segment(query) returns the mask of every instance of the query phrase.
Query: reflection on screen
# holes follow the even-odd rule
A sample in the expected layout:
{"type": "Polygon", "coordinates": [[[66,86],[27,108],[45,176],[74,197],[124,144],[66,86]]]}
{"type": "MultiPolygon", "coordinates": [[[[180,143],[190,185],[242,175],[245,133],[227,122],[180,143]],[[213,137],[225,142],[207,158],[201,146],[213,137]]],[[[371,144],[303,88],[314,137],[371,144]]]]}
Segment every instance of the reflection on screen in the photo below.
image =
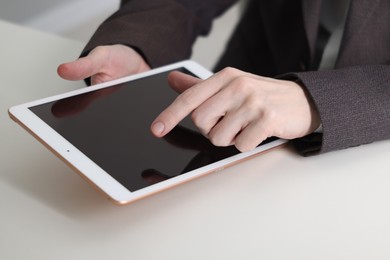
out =
{"type": "MultiPolygon", "coordinates": [[[[119,182],[130,190],[134,191],[233,155],[239,152],[233,147],[222,148],[213,146],[209,141],[196,131],[190,120],[186,119],[169,134],[164,138],[160,139],[153,136],[150,131],[150,125],[157,115],[174,100],[177,95],[167,84],[167,77],[168,71],[160,74],[83,94],[30,108],[33,112],[119,182]]],[[[179,70],[190,73],[184,69],[179,70]]]]}

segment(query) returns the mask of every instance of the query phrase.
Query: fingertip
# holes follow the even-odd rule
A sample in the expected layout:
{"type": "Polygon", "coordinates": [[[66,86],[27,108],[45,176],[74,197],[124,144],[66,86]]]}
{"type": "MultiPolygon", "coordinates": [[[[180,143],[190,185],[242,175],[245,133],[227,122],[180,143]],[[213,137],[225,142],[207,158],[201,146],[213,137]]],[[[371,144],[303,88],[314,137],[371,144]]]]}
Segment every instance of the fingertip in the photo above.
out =
{"type": "Polygon", "coordinates": [[[57,69],[57,72],[60,77],[67,80],[81,80],[80,76],[76,68],[75,62],[67,62],[69,63],[64,63],[59,65],[57,69]]]}
{"type": "Polygon", "coordinates": [[[82,80],[86,78],[90,77],[98,72],[99,66],[95,64],[94,65],[89,57],[84,57],[71,62],[60,64],[57,70],[59,75],[63,78],[67,80],[82,80]]]}
{"type": "Polygon", "coordinates": [[[165,126],[161,121],[157,121],[152,124],[151,129],[152,133],[157,137],[160,137],[164,136],[164,131],[166,130],[165,126]]]}
{"type": "Polygon", "coordinates": [[[60,64],[57,68],[57,74],[61,77],[65,79],[66,79],[67,73],[67,67],[66,63],[62,63],[64,64],[60,64]]]}

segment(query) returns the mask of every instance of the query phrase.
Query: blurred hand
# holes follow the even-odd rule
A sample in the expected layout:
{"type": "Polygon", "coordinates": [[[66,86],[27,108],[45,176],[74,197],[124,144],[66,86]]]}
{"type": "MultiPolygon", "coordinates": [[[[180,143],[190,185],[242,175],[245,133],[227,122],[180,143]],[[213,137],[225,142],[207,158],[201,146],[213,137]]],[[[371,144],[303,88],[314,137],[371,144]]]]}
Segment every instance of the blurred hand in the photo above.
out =
{"type": "Polygon", "coordinates": [[[172,72],[168,79],[171,86],[182,94],[156,118],[151,127],[152,133],[158,137],[162,137],[168,133],[184,118],[191,113],[192,119],[201,132],[216,146],[224,146],[235,145],[237,149],[243,152],[253,149],[267,138],[273,136],[285,139],[292,139],[302,137],[312,132],[320,126],[319,116],[311,100],[300,85],[294,82],[263,77],[248,73],[235,69],[227,68],[206,80],[202,80],[179,72],[172,72]]]}
{"type": "Polygon", "coordinates": [[[60,65],[57,70],[60,77],[69,80],[82,80],[91,76],[91,83],[92,85],[112,80],[129,75],[146,71],[150,69],[149,65],[145,61],[141,55],[131,48],[124,45],[118,45],[102,46],[97,47],[90,52],[86,57],[79,58],[78,60],[60,65]]]}

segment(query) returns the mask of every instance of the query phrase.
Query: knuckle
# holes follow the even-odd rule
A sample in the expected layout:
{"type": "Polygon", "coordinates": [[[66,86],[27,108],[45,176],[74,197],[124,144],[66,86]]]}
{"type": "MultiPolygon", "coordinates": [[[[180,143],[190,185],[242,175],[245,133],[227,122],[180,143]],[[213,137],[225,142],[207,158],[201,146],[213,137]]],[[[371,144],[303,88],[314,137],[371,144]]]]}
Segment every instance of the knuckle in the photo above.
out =
{"type": "Polygon", "coordinates": [[[246,76],[239,76],[235,78],[232,83],[231,86],[234,91],[234,92],[239,93],[246,96],[251,97],[255,90],[255,86],[256,87],[253,81],[253,79],[246,76]]]}
{"type": "Polygon", "coordinates": [[[210,128],[208,128],[208,126],[205,121],[205,119],[201,112],[197,109],[193,111],[190,116],[192,121],[197,128],[198,128],[203,135],[207,136],[209,132],[210,128]]]}
{"type": "Polygon", "coordinates": [[[220,71],[221,74],[225,74],[232,75],[236,74],[239,70],[232,67],[226,67],[220,71]]]}
{"type": "Polygon", "coordinates": [[[276,111],[272,109],[265,109],[262,113],[263,122],[264,121],[268,123],[267,125],[269,125],[273,122],[276,122],[278,116],[276,111]]]}
{"type": "Polygon", "coordinates": [[[189,88],[186,90],[177,97],[177,101],[180,102],[181,105],[187,107],[191,107],[193,104],[193,97],[195,93],[194,88],[189,88]]]}
{"type": "Polygon", "coordinates": [[[166,110],[167,114],[166,113],[167,117],[167,120],[171,123],[175,122],[179,120],[180,120],[180,113],[178,113],[178,111],[174,109],[171,108],[166,110]]]}
{"type": "Polygon", "coordinates": [[[255,148],[256,146],[257,145],[253,144],[253,140],[248,140],[247,136],[246,138],[241,135],[237,137],[234,144],[237,149],[241,152],[246,152],[251,150],[255,148]]]}
{"type": "Polygon", "coordinates": [[[248,111],[249,114],[255,118],[264,118],[265,113],[266,113],[267,109],[264,104],[264,103],[260,98],[256,98],[252,96],[250,96],[246,98],[244,106],[248,111]]]}
{"type": "Polygon", "coordinates": [[[225,147],[230,145],[230,141],[225,138],[221,135],[217,133],[213,132],[212,131],[209,135],[209,139],[213,145],[221,147],[225,147]]]}
{"type": "Polygon", "coordinates": [[[236,143],[235,144],[235,145],[238,151],[239,150],[241,152],[245,152],[253,150],[256,146],[247,144],[245,143],[238,142],[236,143]]]}
{"type": "Polygon", "coordinates": [[[199,110],[194,110],[191,114],[191,118],[194,123],[197,127],[201,129],[203,125],[202,118],[201,114],[200,114],[199,110]]]}
{"type": "Polygon", "coordinates": [[[266,126],[261,122],[262,123],[257,122],[254,126],[253,124],[251,129],[245,131],[235,139],[235,145],[238,150],[242,152],[253,150],[267,138],[269,137],[269,133],[267,126],[266,126]]]}
{"type": "Polygon", "coordinates": [[[244,89],[249,88],[250,90],[251,82],[251,78],[242,75],[237,77],[236,78],[234,81],[235,85],[239,86],[244,89]]]}
{"type": "Polygon", "coordinates": [[[230,67],[226,67],[220,71],[217,74],[216,72],[216,76],[221,78],[223,79],[227,78],[226,79],[237,77],[236,76],[240,75],[240,71],[237,69],[230,67]]]}
{"type": "Polygon", "coordinates": [[[259,141],[245,139],[245,140],[238,138],[235,142],[235,147],[241,152],[245,152],[250,151],[256,148],[263,140],[259,141]]]}

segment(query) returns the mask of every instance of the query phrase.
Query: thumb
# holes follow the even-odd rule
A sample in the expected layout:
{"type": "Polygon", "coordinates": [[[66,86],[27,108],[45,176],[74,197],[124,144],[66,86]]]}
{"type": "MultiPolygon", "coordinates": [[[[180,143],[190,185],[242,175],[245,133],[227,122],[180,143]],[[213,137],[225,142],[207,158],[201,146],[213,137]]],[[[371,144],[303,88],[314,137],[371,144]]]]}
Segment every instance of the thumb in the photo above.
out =
{"type": "Polygon", "coordinates": [[[177,71],[174,71],[168,74],[168,82],[171,87],[176,91],[180,93],[184,92],[187,89],[201,82],[203,80],[196,77],[177,71]]]}
{"type": "Polygon", "coordinates": [[[80,58],[78,60],[66,63],[60,64],[57,70],[58,75],[64,79],[69,80],[82,80],[86,78],[90,77],[100,72],[106,58],[101,52],[96,52],[92,51],[88,56],[80,58]]]}

